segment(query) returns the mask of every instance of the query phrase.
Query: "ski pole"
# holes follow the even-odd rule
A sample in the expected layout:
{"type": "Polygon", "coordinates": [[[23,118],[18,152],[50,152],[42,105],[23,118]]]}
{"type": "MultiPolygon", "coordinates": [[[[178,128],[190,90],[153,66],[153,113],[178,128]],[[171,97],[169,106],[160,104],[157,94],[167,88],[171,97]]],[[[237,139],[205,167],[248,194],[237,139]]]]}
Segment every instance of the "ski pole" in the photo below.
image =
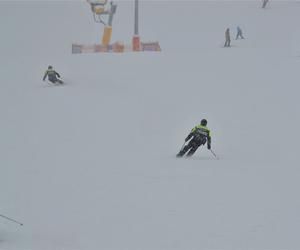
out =
{"type": "Polygon", "coordinates": [[[0,213],[0,217],[2,217],[8,220],[20,225],[21,226],[23,226],[23,223],[17,221],[13,219],[8,217],[1,214],[0,213]]]}
{"type": "Polygon", "coordinates": [[[184,147],[186,142],[184,140],[184,142],[180,150],[181,152],[184,147]]]}
{"type": "Polygon", "coordinates": [[[213,154],[216,159],[220,159],[219,158],[214,152],[212,149],[209,149],[212,154],[213,154]]]}

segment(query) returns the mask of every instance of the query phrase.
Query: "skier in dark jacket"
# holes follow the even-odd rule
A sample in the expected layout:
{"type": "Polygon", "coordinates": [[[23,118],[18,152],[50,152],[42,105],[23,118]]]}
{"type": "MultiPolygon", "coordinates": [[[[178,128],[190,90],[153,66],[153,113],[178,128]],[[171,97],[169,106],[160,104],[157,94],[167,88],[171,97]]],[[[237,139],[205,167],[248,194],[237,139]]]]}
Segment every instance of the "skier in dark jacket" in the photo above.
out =
{"type": "Polygon", "coordinates": [[[61,80],[57,78],[61,78],[60,77],[59,73],[58,73],[54,70],[52,66],[49,66],[47,70],[44,75],[43,80],[44,82],[47,76],[48,78],[48,80],[53,83],[58,83],[62,84],[64,82],[61,80]]]}
{"type": "Polygon", "coordinates": [[[199,146],[204,145],[207,141],[207,147],[210,151],[211,147],[211,139],[210,130],[206,127],[207,125],[207,121],[206,119],[202,119],[200,124],[193,128],[190,133],[185,140],[185,142],[190,142],[186,145],[185,145],[177,155],[177,157],[182,157],[186,152],[188,156],[192,156],[198,148],[199,146]]]}
{"type": "Polygon", "coordinates": [[[230,30],[228,27],[225,32],[225,42],[224,47],[230,47],[231,40],[230,37],[230,30]]]}
{"type": "Polygon", "coordinates": [[[244,39],[242,30],[238,25],[237,27],[237,31],[236,40],[240,37],[242,39],[244,39]]]}

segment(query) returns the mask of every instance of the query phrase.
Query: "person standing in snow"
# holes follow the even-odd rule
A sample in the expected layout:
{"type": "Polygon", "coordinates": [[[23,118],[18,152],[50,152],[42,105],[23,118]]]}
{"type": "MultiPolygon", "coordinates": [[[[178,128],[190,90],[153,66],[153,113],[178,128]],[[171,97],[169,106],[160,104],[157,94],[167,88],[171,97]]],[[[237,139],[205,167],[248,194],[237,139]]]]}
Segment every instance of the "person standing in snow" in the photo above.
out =
{"type": "Polygon", "coordinates": [[[48,66],[48,68],[44,75],[43,80],[44,82],[47,76],[48,78],[48,80],[53,83],[58,83],[63,84],[63,81],[57,78],[61,78],[60,77],[59,73],[58,73],[54,70],[52,66],[48,66]]]}
{"type": "Polygon", "coordinates": [[[238,26],[237,27],[237,31],[236,40],[240,37],[242,39],[244,39],[241,28],[238,26]]]}
{"type": "Polygon", "coordinates": [[[225,32],[225,42],[224,47],[230,47],[230,41],[231,43],[230,34],[230,30],[228,27],[225,32]]]}
{"type": "Polygon", "coordinates": [[[206,141],[207,143],[207,147],[210,151],[211,147],[211,135],[210,131],[207,127],[207,121],[206,119],[202,119],[200,124],[193,128],[188,136],[186,137],[185,142],[189,142],[188,144],[184,146],[176,156],[181,157],[185,155],[186,152],[188,156],[192,156],[201,145],[205,145],[206,141]]]}

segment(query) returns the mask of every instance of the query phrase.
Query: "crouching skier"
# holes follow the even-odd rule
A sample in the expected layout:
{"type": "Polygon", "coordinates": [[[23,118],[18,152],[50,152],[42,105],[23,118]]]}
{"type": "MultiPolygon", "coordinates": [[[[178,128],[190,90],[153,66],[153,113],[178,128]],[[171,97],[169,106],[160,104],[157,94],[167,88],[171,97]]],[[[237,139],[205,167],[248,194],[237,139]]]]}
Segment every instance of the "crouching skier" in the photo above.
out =
{"type": "Polygon", "coordinates": [[[43,80],[44,82],[47,76],[48,78],[48,80],[54,84],[57,83],[63,84],[63,81],[57,78],[61,78],[60,77],[59,73],[58,73],[54,70],[52,66],[49,66],[47,70],[44,75],[43,80]]]}
{"type": "Polygon", "coordinates": [[[210,151],[211,147],[211,139],[210,130],[206,127],[207,125],[207,120],[203,119],[202,119],[200,124],[193,128],[192,130],[185,140],[185,142],[189,141],[190,140],[190,142],[182,148],[180,152],[175,156],[180,157],[181,157],[185,155],[187,152],[187,156],[191,156],[195,153],[199,146],[204,145],[207,141],[207,147],[210,151]]]}

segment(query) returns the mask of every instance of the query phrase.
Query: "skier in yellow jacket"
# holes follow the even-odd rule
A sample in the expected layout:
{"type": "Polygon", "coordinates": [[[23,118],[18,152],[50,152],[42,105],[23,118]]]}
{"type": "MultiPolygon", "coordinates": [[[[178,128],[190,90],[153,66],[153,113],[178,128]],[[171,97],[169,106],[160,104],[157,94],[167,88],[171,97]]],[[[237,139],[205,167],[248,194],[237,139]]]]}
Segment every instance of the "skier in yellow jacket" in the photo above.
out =
{"type": "Polygon", "coordinates": [[[49,66],[47,70],[44,75],[43,80],[44,82],[47,76],[48,78],[48,80],[53,83],[58,83],[63,84],[63,82],[61,79],[57,79],[60,78],[59,72],[58,74],[55,70],[54,70],[52,66],[49,66]]]}
{"type": "Polygon", "coordinates": [[[207,127],[207,121],[206,119],[202,119],[200,124],[193,128],[188,136],[186,137],[185,142],[191,141],[188,144],[183,147],[177,155],[177,157],[181,157],[185,155],[187,152],[187,156],[191,156],[195,153],[199,146],[204,145],[207,141],[207,147],[210,151],[211,147],[211,135],[210,131],[207,127]],[[189,139],[193,138],[192,139],[192,140],[189,139]]]}

